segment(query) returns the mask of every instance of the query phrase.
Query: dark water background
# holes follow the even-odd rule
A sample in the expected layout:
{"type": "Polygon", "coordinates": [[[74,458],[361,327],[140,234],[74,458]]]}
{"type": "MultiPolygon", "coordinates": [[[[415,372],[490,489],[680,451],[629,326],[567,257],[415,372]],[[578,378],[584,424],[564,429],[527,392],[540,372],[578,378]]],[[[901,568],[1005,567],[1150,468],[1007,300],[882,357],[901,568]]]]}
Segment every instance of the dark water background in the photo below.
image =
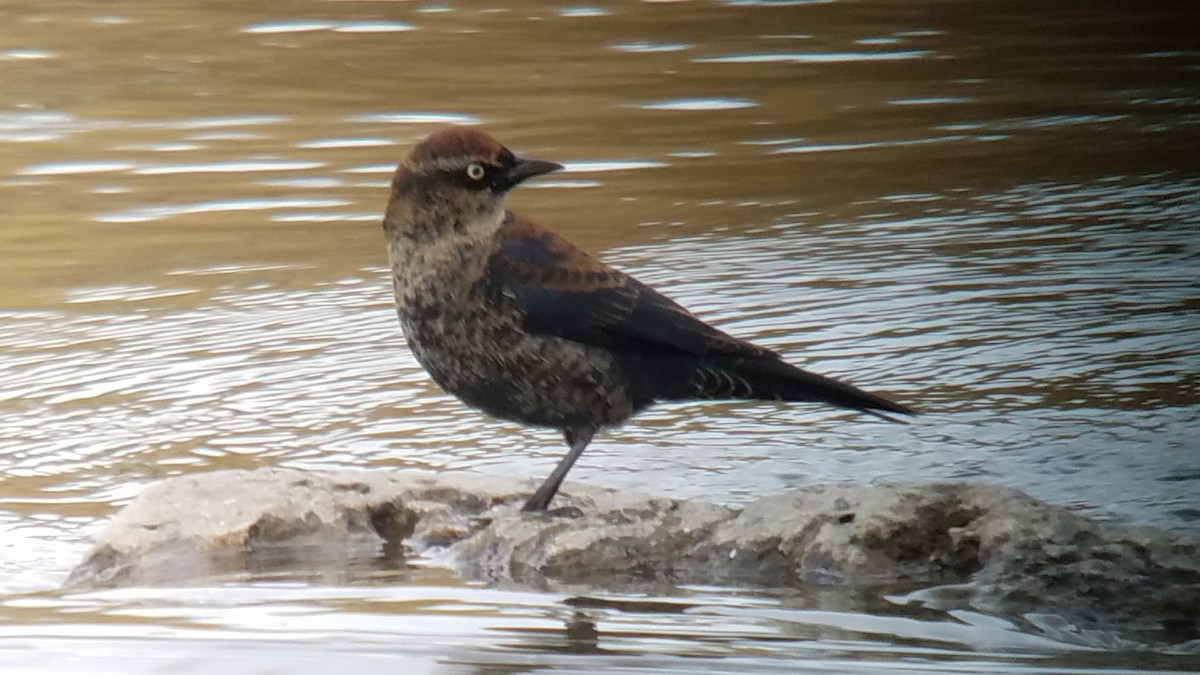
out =
{"type": "Polygon", "coordinates": [[[927,413],[905,428],[814,407],[755,404],[666,405],[597,440],[571,475],[578,481],[734,504],[799,485],[825,482],[963,480],[1007,484],[1100,518],[1200,532],[1200,22],[1193,2],[678,2],[534,3],[29,1],[0,3],[0,658],[22,672],[321,672],[353,665],[360,672],[518,672],[546,668],[567,672],[986,672],[1093,673],[1200,670],[1195,657],[1163,655],[1010,617],[914,614],[885,590],[803,589],[779,593],[726,588],[560,589],[489,588],[461,581],[435,566],[341,577],[236,579],[197,588],[68,593],[55,589],[108,516],[155,479],[191,472],[264,466],[440,469],[543,477],[563,451],[556,435],[488,421],[438,392],[405,350],[391,308],[379,222],[391,168],[410,144],[445,122],[482,123],[517,151],[566,162],[569,171],[516,193],[512,205],[658,287],[722,328],[779,349],[795,362],[889,394],[927,413]],[[568,601],[579,593],[607,599],[584,610],[568,601]]]}

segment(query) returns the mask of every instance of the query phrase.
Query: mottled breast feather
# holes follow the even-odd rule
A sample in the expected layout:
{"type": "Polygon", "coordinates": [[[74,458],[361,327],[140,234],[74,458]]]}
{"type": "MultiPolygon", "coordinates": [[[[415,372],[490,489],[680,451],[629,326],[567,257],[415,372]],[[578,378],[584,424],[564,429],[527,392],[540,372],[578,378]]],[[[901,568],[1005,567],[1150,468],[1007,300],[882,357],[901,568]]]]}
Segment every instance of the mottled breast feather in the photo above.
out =
{"type": "Polygon", "coordinates": [[[633,348],[661,352],[680,352],[697,355],[721,354],[758,357],[777,357],[774,352],[729,335],[703,322],[675,302],[626,274],[599,261],[555,233],[511,212],[507,212],[487,268],[492,281],[515,300],[523,315],[523,327],[532,333],[552,335],[599,347],[612,348],[633,348]]]}

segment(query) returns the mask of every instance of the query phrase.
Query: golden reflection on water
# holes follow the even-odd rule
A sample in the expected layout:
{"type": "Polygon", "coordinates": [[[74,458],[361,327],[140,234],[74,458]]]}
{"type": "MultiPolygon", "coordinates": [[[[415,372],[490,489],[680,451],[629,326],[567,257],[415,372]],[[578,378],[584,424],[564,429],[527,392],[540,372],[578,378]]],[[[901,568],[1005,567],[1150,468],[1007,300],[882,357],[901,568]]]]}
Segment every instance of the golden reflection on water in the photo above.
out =
{"type": "MultiPolygon", "coordinates": [[[[404,349],[391,307],[378,222],[391,169],[408,145],[443,123],[484,123],[516,150],[561,161],[568,170],[514,195],[513,205],[674,295],[705,317],[821,370],[892,394],[929,412],[915,426],[896,428],[810,408],[752,404],[663,407],[597,441],[573,478],[681,496],[743,501],[794,485],[821,481],[965,479],[1008,483],[1100,515],[1193,530],[1200,521],[1196,459],[1199,346],[1200,172],[1194,148],[1200,100],[1189,2],[1127,9],[1068,3],[1031,11],[1017,5],[719,2],[548,4],[247,2],[219,6],[112,2],[100,7],[27,0],[0,6],[0,531],[12,545],[0,560],[10,592],[52,587],[81,553],[91,528],[148,482],[168,475],[236,466],[415,466],[541,475],[561,450],[554,435],[487,421],[437,392],[404,349]]],[[[9,627],[30,621],[12,598],[0,612],[9,627]]],[[[56,597],[34,615],[63,618],[56,597]]],[[[746,669],[768,671],[774,662],[746,659],[746,669]]],[[[639,634],[626,645],[634,652],[651,644],[639,634]]]]}

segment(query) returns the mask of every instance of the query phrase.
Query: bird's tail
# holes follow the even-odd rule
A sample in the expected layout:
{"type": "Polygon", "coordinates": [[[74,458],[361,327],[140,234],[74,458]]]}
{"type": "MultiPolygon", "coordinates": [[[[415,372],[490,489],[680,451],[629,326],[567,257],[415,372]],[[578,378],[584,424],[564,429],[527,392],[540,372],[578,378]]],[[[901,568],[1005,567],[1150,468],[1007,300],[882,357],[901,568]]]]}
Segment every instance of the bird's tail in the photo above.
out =
{"type": "Polygon", "coordinates": [[[798,368],[780,360],[768,359],[754,359],[743,363],[734,368],[734,372],[741,373],[753,386],[756,398],[780,399],[794,401],[817,401],[860,411],[893,421],[901,421],[882,413],[894,413],[906,415],[917,415],[916,410],[879,395],[871,393],[845,382],[798,368]]]}
{"type": "Polygon", "coordinates": [[[672,396],[662,397],[680,399],[694,398],[709,399],[753,399],[822,402],[867,413],[890,421],[903,422],[885,413],[916,415],[916,410],[879,395],[868,392],[842,381],[800,369],[781,360],[768,357],[731,357],[709,356],[691,361],[689,377],[684,378],[687,384],[672,396]]]}

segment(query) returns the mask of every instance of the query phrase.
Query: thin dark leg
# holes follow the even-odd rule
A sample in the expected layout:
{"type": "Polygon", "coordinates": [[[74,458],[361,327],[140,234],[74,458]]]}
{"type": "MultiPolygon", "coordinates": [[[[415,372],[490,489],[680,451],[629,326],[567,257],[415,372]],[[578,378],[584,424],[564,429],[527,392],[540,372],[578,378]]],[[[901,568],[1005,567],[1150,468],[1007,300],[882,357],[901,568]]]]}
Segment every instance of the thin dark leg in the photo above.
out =
{"type": "Polygon", "coordinates": [[[594,429],[565,430],[564,434],[570,446],[570,450],[555,468],[549,476],[526,502],[522,508],[523,512],[534,512],[545,511],[551,501],[557,492],[563,480],[575,462],[590,442],[595,432],[594,429]]]}

